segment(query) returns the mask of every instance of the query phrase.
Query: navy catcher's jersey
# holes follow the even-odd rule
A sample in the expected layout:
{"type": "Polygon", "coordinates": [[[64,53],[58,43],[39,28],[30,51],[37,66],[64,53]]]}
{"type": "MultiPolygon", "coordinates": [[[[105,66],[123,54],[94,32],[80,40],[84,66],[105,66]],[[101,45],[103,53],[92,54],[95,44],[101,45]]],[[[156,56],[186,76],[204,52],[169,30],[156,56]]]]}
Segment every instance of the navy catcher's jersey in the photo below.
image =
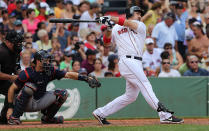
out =
{"type": "Polygon", "coordinates": [[[37,86],[35,87],[31,87],[34,91],[34,99],[38,100],[39,99],[44,95],[46,91],[46,87],[49,82],[53,80],[58,79],[58,80],[64,77],[66,73],[66,72],[58,70],[53,67],[50,69],[51,73],[51,76],[49,76],[44,72],[39,72],[35,71],[34,67],[29,67],[22,71],[21,72],[15,82],[15,83],[18,87],[20,89],[24,86],[26,82],[30,82],[35,84],[37,86]]]}

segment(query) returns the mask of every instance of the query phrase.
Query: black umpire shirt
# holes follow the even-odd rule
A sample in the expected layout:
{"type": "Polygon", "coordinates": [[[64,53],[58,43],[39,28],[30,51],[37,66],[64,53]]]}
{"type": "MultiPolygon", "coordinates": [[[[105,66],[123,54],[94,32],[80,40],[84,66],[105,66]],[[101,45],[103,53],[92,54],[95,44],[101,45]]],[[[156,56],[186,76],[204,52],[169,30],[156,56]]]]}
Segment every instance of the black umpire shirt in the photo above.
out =
{"type": "MultiPolygon", "coordinates": [[[[0,46],[0,72],[11,75],[11,74],[16,72],[16,62],[18,57],[15,53],[10,50],[9,49],[3,42],[0,46]]],[[[2,91],[7,91],[9,87],[7,87],[11,85],[11,82],[7,80],[0,80],[0,93],[2,93],[2,91]]]]}

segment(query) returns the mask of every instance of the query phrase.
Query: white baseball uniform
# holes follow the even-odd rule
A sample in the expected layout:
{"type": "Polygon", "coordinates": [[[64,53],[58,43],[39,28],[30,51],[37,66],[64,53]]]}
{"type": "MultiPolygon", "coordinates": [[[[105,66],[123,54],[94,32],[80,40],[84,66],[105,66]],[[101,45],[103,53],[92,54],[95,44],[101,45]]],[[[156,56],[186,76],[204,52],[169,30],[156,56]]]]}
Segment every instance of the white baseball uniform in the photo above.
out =
{"type": "MultiPolygon", "coordinates": [[[[116,44],[118,48],[119,62],[119,69],[121,74],[126,80],[126,92],[122,95],[118,97],[103,107],[101,107],[95,110],[94,113],[104,118],[111,114],[112,114],[123,108],[136,100],[140,91],[149,105],[155,110],[157,110],[159,101],[155,95],[152,89],[152,87],[149,81],[144,73],[141,60],[134,59],[134,56],[141,57],[142,57],[145,38],[146,36],[146,26],[141,22],[134,20],[138,25],[138,29],[137,30],[133,30],[127,27],[118,25],[115,25],[112,30],[112,42],[116,44]],[[127,54],[131,56],[131,58],[126,58],[127,54]]],[[[172,116],[170,113],[164,112],[158,112],[159,116],[161,120],[167,119],[172,116]]]]}

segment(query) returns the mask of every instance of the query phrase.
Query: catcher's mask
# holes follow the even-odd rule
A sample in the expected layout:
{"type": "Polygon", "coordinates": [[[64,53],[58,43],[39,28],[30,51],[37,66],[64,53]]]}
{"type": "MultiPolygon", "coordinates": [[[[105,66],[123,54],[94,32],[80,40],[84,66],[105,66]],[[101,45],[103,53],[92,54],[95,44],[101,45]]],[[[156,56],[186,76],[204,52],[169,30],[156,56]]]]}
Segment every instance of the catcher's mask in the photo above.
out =
{"type": "Polygon", "coordinates": [[[13,48],[16,53],[18,54],[22,51],[23,41],[24,43],[24,38],[22,34],[18,33],[15,31],[11,31],[7,33],[5,39],[13,44],[14,44],[13,48]]]}
{"type": "Polygon", "coordinates": [[[41,50],[35,53],[34,55],[34,59],[33,63],[36,64],[37,59],[38,60],[42,63],[42,67],[45,73],[49,76],[51,75],[51,68],[53,68],[53,67],[52,63],[54,59],[53,60],[53,56],[49,54],[46,50],[41,49],[41,50]]]}

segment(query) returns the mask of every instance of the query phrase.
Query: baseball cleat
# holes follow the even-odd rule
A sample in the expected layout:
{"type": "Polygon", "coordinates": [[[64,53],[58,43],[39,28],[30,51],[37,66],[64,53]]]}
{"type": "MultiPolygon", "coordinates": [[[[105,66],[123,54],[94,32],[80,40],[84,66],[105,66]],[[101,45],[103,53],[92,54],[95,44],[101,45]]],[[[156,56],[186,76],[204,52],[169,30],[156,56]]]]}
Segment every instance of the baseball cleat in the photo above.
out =
{"type": "Polygon", "coordinates": [[[180,118],[177,118],[173,116],[169,117],[168,119],[162,120],[159,122],[162,124],[180,124],[184,122],[184,120],[180,118]]]}
{"type": "Polygon", "coordinates": [[[96,119],[100,122],[101,125],[105,125],[112,124],[105,119],[107,118],[103,118],[97,115],[93,112],[92,114],[95,118],[96,119]]]}
{"type": "Polygon", "coordinates": [[[18,118],[16,118],[12,116],[10,116],[8,120],[8,124],[11,125],[20,125],[21,123],[20,119],[18,118]]]}
{"type": "Polygon", "coordinates": [[[64,117],[62,116],[53,117],[52,119],[47,118],[46,116],[42,116],[41,119],[41,123],[44,124],[63,124],[64,122],[64,117]]]}

